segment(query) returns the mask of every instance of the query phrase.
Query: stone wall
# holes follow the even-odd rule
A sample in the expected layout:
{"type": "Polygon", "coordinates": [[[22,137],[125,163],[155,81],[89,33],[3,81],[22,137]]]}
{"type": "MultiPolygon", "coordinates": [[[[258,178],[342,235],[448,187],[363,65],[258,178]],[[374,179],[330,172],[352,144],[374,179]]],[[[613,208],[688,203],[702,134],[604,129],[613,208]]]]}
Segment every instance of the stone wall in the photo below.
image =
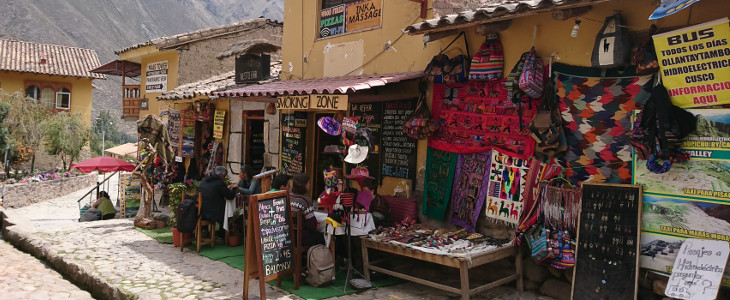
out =
{"type": "Polygon", "coordinates": [[[91,174],[83,175],[77,177],[67,178],[63,178],[56,180],[41,182],[36,182],[8,185],[6,187],[6,191],[2,206],[10,208],[19,208],[51,199],[77,191],[86,188],[90,188],[96,185],[98,178],[96,172],[91,174]]]}

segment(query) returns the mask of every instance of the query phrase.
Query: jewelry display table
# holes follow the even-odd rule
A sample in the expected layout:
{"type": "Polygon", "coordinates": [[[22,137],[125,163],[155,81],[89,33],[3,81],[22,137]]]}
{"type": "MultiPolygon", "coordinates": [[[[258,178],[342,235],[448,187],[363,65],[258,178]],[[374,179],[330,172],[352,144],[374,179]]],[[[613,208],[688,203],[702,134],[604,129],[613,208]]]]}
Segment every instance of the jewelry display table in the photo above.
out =
{"type": "Polygon", "coordinates": [[[516,280],[518,290],[523,292],[522,265],[522,259],[519,248],[514,246],[505,246],[474,255],[462,256],[452,256],[429,253],[412,248],[385,242],[376,241],[366,236],[361,238],[364,274],[367,280],[370,280],[370,270],[378,272],[403,279],[461,295],[461,299],[469,299],[470,296],[506,283],[516,280]],[[391,270],[376,265],[386,260],[369,261],[368,254],[368,249],[372,249],[436,264],[458,269],[460,274],[460,288],[450,286],[391,270]],[[515,272],[506,277],[473,288],[469,287],[469,270],[473,268],[505,258],[515,256],[515,272]]]}

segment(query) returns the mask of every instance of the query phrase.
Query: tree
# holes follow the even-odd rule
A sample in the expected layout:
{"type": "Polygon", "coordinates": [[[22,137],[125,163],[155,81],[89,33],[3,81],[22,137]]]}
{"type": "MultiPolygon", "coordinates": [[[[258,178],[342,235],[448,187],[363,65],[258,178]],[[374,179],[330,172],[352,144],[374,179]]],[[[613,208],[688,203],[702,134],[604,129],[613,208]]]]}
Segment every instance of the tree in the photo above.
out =
{"type": "Polygon", "coordinates": [[[59,155],[62,160],[64,169],[80,156],[80,152],[89,140],[91,135],[89,128],[85,126],[81,120],[82,117],[80,113],[71,114],[67,112],[59,112],[45,123],[47,129],[45,139],[46,152],[51,155],[59,155]]]}
{"type": "Polygon", "coordinates": [[[48,104],[44,104],[34,99],[22,97],[20,93],[9,94],[0,90],[0,102],[7,104],[9,111],[3,123],[7,129],[11,141],[14,143],[11,148],[16,148],[17,159],[23,152],[27,155],[23,161],[18,160],[13,164],[18,164],[26,161],[32,158],[31,167],[31,172],[34,170],[35,153],[40,147],[45,135],[45,129],[42,125],[52,116],[52,107],[48,104]]]}
{"type": "Polygon", "coordinates": [[[102,139],[104,139],[104,145],[106,149],[122,144],[136,141],[137,140],[128,134],[119,130],[118,123],[118,119],[113,117],[107,110],[102,110],[92,123],[92,130],[93,134],[92,138],[91,149],[92,153],[102,155],[102,139]]]}

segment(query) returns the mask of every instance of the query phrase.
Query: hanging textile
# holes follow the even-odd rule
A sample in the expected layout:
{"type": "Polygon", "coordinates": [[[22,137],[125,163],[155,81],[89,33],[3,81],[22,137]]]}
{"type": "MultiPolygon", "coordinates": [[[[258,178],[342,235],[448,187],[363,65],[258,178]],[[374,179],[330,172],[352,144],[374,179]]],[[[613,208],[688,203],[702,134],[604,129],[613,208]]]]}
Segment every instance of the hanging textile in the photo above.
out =
{"type": "Polygon", "coordinates": [[[454,177],[454,187],[452,192],[451,223],[462,227],[470,232],[474,232],[476,228],[476,222],[487,194],[487,186],[488,182],[487,178],[491,157],[491,151],[481,153],[463,154],[458,155],[456,171],[454,177]]]}
{"type": "Polygon", "coordinates": [[[148,115],[137,122],[137,131],[139,136],[139,140],[146,140],[153,147],[154,147],[160,157],[168,162],[172,160],[174,155],[170,143],[170,139],[166,128],[159,118],[154,115],[148,115]]]}
{"type": "Polygon", "coordinates": [[[433,94],[432,117],[439,122],[439,128],[436,134],[429,137],[428,145],[433,148],[449,152],[464,153],[478,153],[495,148],[506,154],[526,159],[532,156],[535,146],[535,141],[529,134],[528,126],[535,113],[540,100],[524,97],[522,104],[516,104],[507,99],[507,91],[504,87],[504,80],[482,82],[472,81],[466,84],[434,84],[433,94]]]}
{"type": "Polygon", "coordinates": [[[425,189],[423,201],[424,201],[422,210],[423,214],[438,220],[443,221],[451,195],[458,155],[456,154],[434,149],[429,147],[427,151],[427,155],[426,176],[424,185],[425,189]]]}
{"type": "Polygon", "coordinates": [[[566,169],[566,176],[574,185],[592,178],[593,182],[630,183],[631,179],[630,165],[631,159],[631,146],[628,134],[631,128],[630,115],[637,107],[637,103],[641,103],[648,98],[652,83],[651,76],[601,77],[581,72],[581,70],[595,70],[587,68],[570,68],[571,74],[559,71],[557,66],[553,68],[556,72],[556,90],[569,148],[561,162],[566,169]]]}
{"type": "Polygon", "coordinates": [[[183,110],[181,113],[181,124],[182,132],[181,141],[180,156],[185,157],[193,157],[194,155],[195,138],[196,128],[195,129],[196,121],[196,112],[193,110],[183,110]]]}
{"type": "Polygon", "coordinates": [[[528,160],[512,157],[497,151],[492,151],[491,164],[488,175],[489,186],[486,213],[487,218],[497,221],[502,221],[516,227],[519,221],[520,215],[523,209],[523,191],[525,191],[525,185],[529,168],[528,160]]]}
{"type": "Polygon", "coordinates": [[[564,187],[552,186],[546,183],[539,183],[540,196],[539,198],[540,210],[543,214],[545,226],[555,230],[564,231],[569,231],[575,235],[577,226],[577,222],[581,198],[581,189],[578,187],[564,187]]]}
{"type": "Polygon", "coordinates": [[[170,109],[169,112],[168,125],[168,130],[172,147],[176,152],[180,147],[181,125],[181,112],[178,110],[170,109]]]}

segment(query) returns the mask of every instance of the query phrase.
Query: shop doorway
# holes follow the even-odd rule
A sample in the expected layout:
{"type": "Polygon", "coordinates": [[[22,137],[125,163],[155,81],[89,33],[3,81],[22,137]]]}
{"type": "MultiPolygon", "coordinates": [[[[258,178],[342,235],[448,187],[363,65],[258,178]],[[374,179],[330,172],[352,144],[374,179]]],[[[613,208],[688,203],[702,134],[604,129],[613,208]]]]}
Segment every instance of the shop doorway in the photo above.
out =
{"type": "MultiPolygon", "coordinates": [[[[337,172],[338,178],[342,179],[344,155],[331,150],[336,149],[342,150],[341,136],[333,136],[326,133],[315,126],[316,137],[315,166],[315,170],[313,184],[314,188],[312,192],[314,198],[324,191],[325,187],[323,176],[323,171],[333,166],[337,172]]],[[[332,117],[332,114],[321,113],[315,115],[315,120],[318,120],[323,117],[327,116],[332,117]]]]}
{"type": "Polygon", "coordinates": [[[244,137],[242,151],[243,164],[249,165],[258,173],[264,168],[264,157],[265,151],[264,134],[265,122],[263,110],[257,110],[255,111],[243,111],[243,126],[244,137]]]}

